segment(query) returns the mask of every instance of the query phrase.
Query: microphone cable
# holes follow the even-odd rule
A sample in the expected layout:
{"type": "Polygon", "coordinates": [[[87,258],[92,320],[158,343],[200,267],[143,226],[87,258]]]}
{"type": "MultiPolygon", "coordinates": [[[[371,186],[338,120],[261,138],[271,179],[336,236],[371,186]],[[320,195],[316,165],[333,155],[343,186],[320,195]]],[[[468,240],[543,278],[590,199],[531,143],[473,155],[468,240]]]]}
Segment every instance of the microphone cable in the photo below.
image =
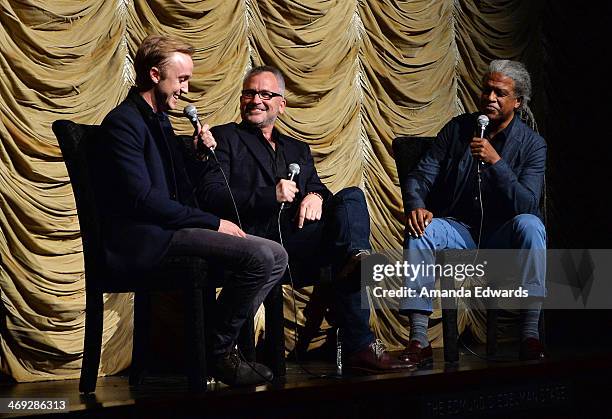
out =
{"type": "Polygon", "coordinates": [[[221,173],[233,206],[233,207],[237,220],[238,225],[242,231],[243,229],[241,219],[239,213],[236,202],[230,187],[228,179],[216,155],[211,148],[211,154],[219,169],[220,173],[221,173]]]}
{"type": "MultiPolygon", "coordinates": [[[[481,183],[482,181],[480,168],[481,162],[477,161],[478,168],[477,175],[478,198],[479,202],[480,216],[476,253],[472,265],[475,265],[478,257],[481,244],[481,238],[483,229],[484,211],[484,207],[482,199],[482,187],[481,183]]],[[[463,339],[461,333],[458,338],[459,344],[472,355],[487,362],[504,363],[515,362],[515,360],[508,358],[493,358],[488,355],[481,355],[471,348],[463,339]]]]}
{"type": "Polygon", "coordinates": [[[483,228],[484,212],[482,197],[482,180],[480,167],[482,163],[478,160],[476,163],[478,168],[477,173],[477,181],[478,197],[480,213],[480,217],[478,235],[476,250],[476,253],[472,264],[475,265],[478,257],[481,244],[481,240],[483,228]]]}
{"type": "MultiPolygon", "coordinates": [[[[485,164],[479,160],[476,160],[477,168],[477,181],[478,197],[480,216],[479,226],[476,247],[476,253],[473,260],[472,265],[476,264],[480,249],[483,229],[484,211],[484,207],[482,199],[482,186],[481,165],[485,164]]],[[[513,362],[516,360],[508,359],[491,358],[487,355],[483,355],[479,354],[474,350],[463,340],[461,335],[459,335],[458,340],[461,346],[477,358],[490,362],[502,363],[513,362]]]]}
{"type": "MultiPolygon", "coordinates": [[[[481,174],[482,170],[480,169],[485,165],[480,159],[476,159],[477,171],[477,178],[478,198],[480,210],[480,218],[476,251],[476,253],[473,262],[473,266],[476,263],[480,248],[481,243],[481,239],[483,228],[484,213],[484,209],[482,199],[482,185],[481,187],[482,179],[481,174]]],[[[481,115],[477,118],[477,122],[480,128],[480,138],[485,138],[485,130],[489,123],[489,118],[485,115],[481,115]]]]}
{"type": "MultiPolygon", "coordinates": [[[[318,374],[313,372],[306,368],[302,362],[300,361],[297,349],[298,343],[298,332],[297,309],[295,294],[295,288],[292,274],[289,262],[286,269],[290,280],[292,301],[294,321],[294,335],[293,339],[294,343],[294,354],[296,362],[303,371],[313,379],[342,378],[339,374],[318,374]]],[[[281,215],[284,207],[281,207],[278,213],[277,222],[279,238],[281,246],[285,247],[284,245],[281,224],[281,215]]]]}
{"type": "MultiPolygon", "coordinates": [[[[293,309],[294,321],[295,328],[294,329],[294,354],[296,362],[305,373],[313,378],[328,378],[333,377],[337,378],[338,376],[314,373],[307,369],[299,359],[299,356],[297,351],[298,335],[297,306],[295,295],[295,287],[291,270],[290,262],[287,263],[287,275],[288,273],[290,283],[293,309]]],[[[277,222],[279,242],[283,248],[285,248],[282,231],[281,222],[281,218],[283,210],[285,207],[286,202],[282,202],[278,211],[277,222]]],[[[293,180],[295,176],[299,174],[300,168],[297,163],[291,163],[289,166],[289,180],[293,180]]]]}
{"type": "MultiPolygon", "coordinates": [[[[209,153],[213,158],[216,163],[218,168],[222,175],[227,190],[230,197],[237,220],[238,225],[241,230],[243,229],[239,213],[236,202],[230,187],[228,179],[220,163],[214,150],[209,149],[209,153]]],[[[235,344],[235,348],[241,360],[247,364],[251,370],[259,376],[266,382],[272,384],[275,382],[269,379],[261,374],[254,366],[251,362],[246,359],[239,346],[235,344]]],[[[199,208],[199,205],[196,193],[194,193],[195,201],[199,208]]],[[[194,192],[196,192],[199,186],[194,186],[194,192]]],[[[251,313],[254,315],[256,313],[251,313]]]]}
{"type": "Polygon", "coordinates": [[[508,363],[517,362],[517,359],[507,358],[494,358],[487,355],[482,355],[478,353],[469,346],[463,339],[460,334],[458,340],[461,346],[471,354],[476,357],[480,359],[484,360],[488,362],[499,363],[508,363]]]}
{"type": "MultiPolygon", "coordinates": [[[[244,231],[242,225],[236,202],[230,187],[228,179],[218,159],[216,154],[212,148],[207,148],[206,152],[211,155],[216,163],[218,168],[221,173],[232,203],[236,216],[239,228],[244,231]]],[[[186,106],[183,113],[190,121],[195,129],[198,130],[198,125],[203,126],[198,119],[196,107],[190,104],[191,105],[186,106]]],[[[254,372],[258,375],[265,381],[269,383],[273,383],[273,381],[265,377],[254,367],[252,363],[248,361],[238,346],[237,344],[235,347],[241,360],[247,364],[251,369],[254,372]]],[[[197,198],[197,190],[200,185],[196,185],[193,190],[196,204],[199,208],[199,204],[197,198]]],[[[196,150],[196,155],[198,151],[196,150]]]]}
{"type": "MultiPolygon", "coordinates": [[[[295,328],[294,335],[294,351],[296,362],[304,372],[313,378],[339,378],[339,376],[334,375],[316,374],[307,369],[299,359],[297,352],[297,338],[298,332],[297,311],[297,307],[295,295],[295,287],[289,261],[287,264],[287,271],[290,281],[293,311],[295,328]]],[[[238,209],[226,175],[223,170],[219,162],[215,153],[211,153],[222,175],[232,202],[239,226],[241,230],[243,229],[238,209]]],[[[277,223],[280,243],[283,248],[285,248],[283,240],[281,225],[281,215],[284,207],[282,204],[278,214],[277,223]]],[[[273,384],[273,381],[267,379],[260,374],[249,361],[247,361],[244,355],[241,351],[239,347],[236,347],[243,361],[255,372],[266,381],[273,384]]]]}

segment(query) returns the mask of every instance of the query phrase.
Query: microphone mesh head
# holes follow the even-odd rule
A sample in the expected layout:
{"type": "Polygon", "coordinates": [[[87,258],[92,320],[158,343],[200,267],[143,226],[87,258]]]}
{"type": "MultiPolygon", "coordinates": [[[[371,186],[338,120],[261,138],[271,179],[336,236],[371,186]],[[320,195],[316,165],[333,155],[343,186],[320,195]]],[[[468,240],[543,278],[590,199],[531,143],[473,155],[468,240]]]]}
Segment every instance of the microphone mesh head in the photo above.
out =
{"type": "Polygon", "coordinates": [[[195,106],[191,104],[189,104],[184,108],[183,113],[186,117],[187,117],[191,119],[196,119],[197,117],[197,110],[195,106]]]}
{"type": "Polygon", "coordinates": [[[477,121],[478,125],[481,127],[486,127],[489,123],[489,118],[485,115],[479,115],[477,121]]]}
{"type": "Polygon", "coordinates": [[[292,163],[288,165],[289,172],[290,174],[297,175],[300,173],[300,166],[296,163],[292,163]]]}

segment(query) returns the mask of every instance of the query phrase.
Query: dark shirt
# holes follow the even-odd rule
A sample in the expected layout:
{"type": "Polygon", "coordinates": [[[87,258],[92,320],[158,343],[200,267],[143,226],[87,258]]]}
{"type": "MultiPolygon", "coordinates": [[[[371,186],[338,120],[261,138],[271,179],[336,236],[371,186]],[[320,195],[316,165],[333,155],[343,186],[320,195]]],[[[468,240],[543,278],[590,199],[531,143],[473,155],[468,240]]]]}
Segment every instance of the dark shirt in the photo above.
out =
{"type": "Polygon", "coordinates": [[[269,141],[264,136],[261,129],[247,124],[243,121],[240,125],[241,127],[255,135],[262,144],[263,144],[267,151],[269,156],[269,162],[268,166],[272,169],[274,176],[277,181],[281,179],[287,179],[288,167],[286,161],[282,143],[279,140],[279,133],[274,127],[272,131],[272,139],[275,144],[275,148],[273,148],[269,141]]]}

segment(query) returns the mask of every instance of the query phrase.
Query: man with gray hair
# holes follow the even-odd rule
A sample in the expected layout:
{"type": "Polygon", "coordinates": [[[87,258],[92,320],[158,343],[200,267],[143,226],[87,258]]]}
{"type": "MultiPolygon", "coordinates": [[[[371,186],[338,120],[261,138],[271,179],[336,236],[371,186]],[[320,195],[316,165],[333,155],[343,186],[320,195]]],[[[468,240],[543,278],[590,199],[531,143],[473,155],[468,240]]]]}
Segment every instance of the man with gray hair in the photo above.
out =
{"type": "Polygon", "coordinates": [[[245,231],[251,234],[282,242],[289,255],[291,271],[298,284],[318,275],[320,267],[331,264],[333,273],[334,310],[341,333],[346,366],[370,371],[397,370],[414,366],[389,355],[380,341],[376,340],[369,326],[369,309],[361,309],[360,280],[360,264],[362,259],[370,254],[370,221],[364,194],[358,187],[348,187],[333,195],[320,180],[308,145],[281,133],[275,127],[276,118],[285,111],[284,80],[279,70],[268,65],[251,69],[244,78],[240,101],[241,123],[231,123],[215,127],[211,131],[217,141],[216,155],[219,165],[209,161],[203,168],[203,174],[197,171],[200,201],[207,204],[206,210],[242,224],[245,231]],[[219,167],[226,173],[236,205],[235,209],[219,167]]]}
{"type": "MultiPolygon", "coordinates": [[[[521,285],[529,294],[527,309],[522,311],[522,322],[520,359],[543,359],[544,353],[539,338],[538,325],[542,299],[545,295],[545,262],[546,234],[540,211],[540,200],[544,181],[546,157],[545,140],[525,124],[517,114],[524,113],[531,116],[527,106],[531,93],[530,77],[523,63],[507,60],[493,60],[483,78],[480,100],[480,112],[464,114],[454,118],[444,126],[430,148],[402,185],[406,218],[405,252],[407,261],[417,263],[435,263],[435,251],[447,249],[529,249],[522,255],[527,255],[520,267],[521,285]]],[[[427,336],[428,318],[432,311],[431,298],[405,298],[400,305],[400,312],[409,316],[411,325],[409,344],[403,355],[405,359],[419,366],[432,362],[432,351],[427,336]]],[[[404,284],[418,293],[425,288],[432,289],[435,278],[431,275],[419,275],[404,284]]]]}

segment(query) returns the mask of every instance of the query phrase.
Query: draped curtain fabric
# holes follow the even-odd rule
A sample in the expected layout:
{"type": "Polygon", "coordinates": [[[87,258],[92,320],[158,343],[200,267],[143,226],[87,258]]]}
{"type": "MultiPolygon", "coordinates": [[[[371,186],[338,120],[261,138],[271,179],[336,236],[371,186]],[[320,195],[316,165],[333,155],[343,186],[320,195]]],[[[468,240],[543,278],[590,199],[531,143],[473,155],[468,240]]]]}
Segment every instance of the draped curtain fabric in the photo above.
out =
{"type": "MultiPolygon", "coordinates": [[[[322,180],[334,191],[357,184],[365,191],[371,215],[372,243],[375,249],[401,249],[403,232],[403,212],[395,165],[391,152],[392,138],[402,135],[433,136],[454,115],[475,109],[481,75],[492,58],[522,59],[537,66],[540,1],[522,0],[285,0],[196,0],[35,1],[0,0],[0,287],[0,370],[20,382],[77,377],[81,362],[84,326],[84,268],[76,209],[67,173],[51,125],[54,120],[67,119],[95,125],[124,98],[134,79],[132,60],[140,40],[152,32],[179,37],[196,46],[194,74],[187,97],[180,107],[193,102],[205,122],[214,125],[237,120],[242,77],[250,67],[263,64],[276,65],[286,76],[288,107],[277,126],[284,132],[310,144],[322,180]]],[[[132,296],[112,294],[106,299],[101,374],[111,374],[129,366],[131,353],[132,296]]],[[[372,323],[377,335],[396,350],[407,342],[407,323],[390,307],[372,313],[372,323]]],[[[461,311],[460,328],[470,325],[481,335],[484,320],[478,312],[461,311]]],[[[171,119],[178,133],[190,133],[189,123],[176,112],[171,119]]],[[[441,326],[430,328],[430,338],[441,345],[441,326]]],[[[297,295],[300,308],[309,300],[308,288],[297,295]]],[[[294,321],[287,289],[286,318],[294,321]]],[[[287,332],[288,346],[293,346],[292,331],[287,332]]]]}

